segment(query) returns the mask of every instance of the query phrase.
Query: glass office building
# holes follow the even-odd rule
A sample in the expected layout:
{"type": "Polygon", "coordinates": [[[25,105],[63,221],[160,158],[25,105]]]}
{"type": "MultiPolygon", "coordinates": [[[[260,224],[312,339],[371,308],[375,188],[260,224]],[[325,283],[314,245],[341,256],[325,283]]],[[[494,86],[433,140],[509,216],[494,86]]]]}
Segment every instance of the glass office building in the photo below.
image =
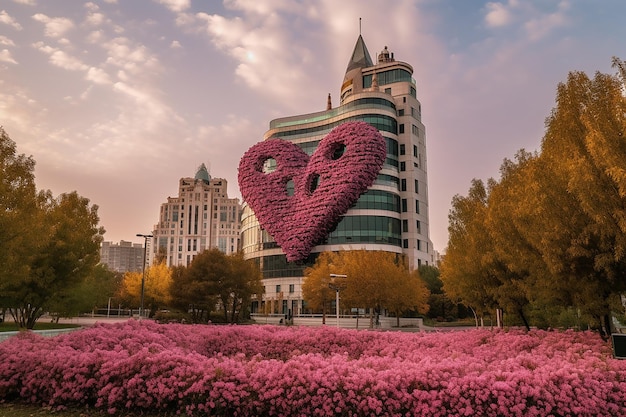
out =
{"type": "Polygon", "coordinates": [[[387,147],[386,160],[375,182],[358,200],[329,235],[315,247],[307,260],[299,263],[288,263],[282,250],[260,226],[253,213],[245,204],[242,216],[242,247],[245,257],[257,261],[263,273],[265,289],[264,302],[253,305],[253,312],[299,315],[307,308],[302,299],[301,287],[305,268],[312,265],[320,252],[352,250],[381,250],[404,255],[412,270],[424,264],[432,264],[434,252],[429,237],[427,170],[425,128],[421,120],[421,105],[417,97],[416,83],[412,77],[413,69],[409,64],[396,60],[386,46],[377,56],[377,62],[373,62],[362,37],[358,37],[340,92],[339,107],[332,108],[330,94],[326,111],[276,119],[272,121],[263,139],[279,138],[293,142],[311,156],[321,140],[336,126],[347,121],[364,121],[377,128],[385,139],[387,147]]]}

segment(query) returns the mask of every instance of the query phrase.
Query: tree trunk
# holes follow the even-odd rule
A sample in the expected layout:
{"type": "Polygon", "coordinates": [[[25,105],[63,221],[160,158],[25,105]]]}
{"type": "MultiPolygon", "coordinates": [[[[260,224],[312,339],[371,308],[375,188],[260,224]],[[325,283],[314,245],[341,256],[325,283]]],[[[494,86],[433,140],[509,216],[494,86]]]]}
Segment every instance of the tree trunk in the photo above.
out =
{"type": "Polygon", "coordinates": [[[237,308],[237,298],[233,296],[233,300],[231,314],[231,322],[234,323],[237,321],[237,314],[236,316],[237,308]]]}
{"type": "Polygon", "coordinates": [[[613,332],[613,327],[610,313],[605,313],[602,318],[603,323],[602,324],[601,329],[604,328],[604,329],[605,335],[604,333],[603,338],[604,340],[608,340],[613,332]]]}
{"type": "Polygon", "coordinates": [[[528,321],[524,314],[522,309],[520,308],[518,311],[518,313],[524,324],[524,327],[525,325],[527,331],[530,331],[530,326],[528,321]]]}

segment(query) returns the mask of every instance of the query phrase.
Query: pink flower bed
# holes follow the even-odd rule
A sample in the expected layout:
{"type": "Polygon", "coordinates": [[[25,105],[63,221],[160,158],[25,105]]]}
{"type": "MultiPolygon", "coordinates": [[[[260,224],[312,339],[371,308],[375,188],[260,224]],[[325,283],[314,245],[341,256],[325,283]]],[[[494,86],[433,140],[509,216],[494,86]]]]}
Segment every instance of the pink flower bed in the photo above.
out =
{"type": "Polygon", "coordinates": [[[347,416],[626,416],[626,363],[612,358],[610,346],[592,332],[568,332],[479,330],[441,333],[413,333],[342,330],[329,327],[316,328],[257,326],[217,326],[161,325],[148,321],[130,321],[122,324],[102,325],[53,338],[24,334],[0,343],[0,400],[24,399],[30,402],[58,407],[87,405],[117,413],[146,410],[175,410],[187,415],[347,416]]]}

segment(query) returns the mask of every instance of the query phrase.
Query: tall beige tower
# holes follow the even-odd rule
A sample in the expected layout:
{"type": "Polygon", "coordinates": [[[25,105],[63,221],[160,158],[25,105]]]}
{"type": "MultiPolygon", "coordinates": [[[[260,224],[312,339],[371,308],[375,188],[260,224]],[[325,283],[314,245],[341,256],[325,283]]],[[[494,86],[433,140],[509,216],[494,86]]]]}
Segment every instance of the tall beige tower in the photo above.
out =
{"type": "Polygon", "coordinates": [[[219,178],[211,178],[203,163],[198,169],[194,177],[180,178],[178,197],[168,197],[166,203],[161,204],[159,218],[159,222],[154,226],[153,235],[153,244],[149,255],[150,265],[156,260],[164,259],[168,266],[182,265],[187,267],[197,254],[206,249],[217,248],[228,255],[237,252],[239,244],[241,210],[238,198],[229,198],[227,192],[227,180],[219,178]]]}

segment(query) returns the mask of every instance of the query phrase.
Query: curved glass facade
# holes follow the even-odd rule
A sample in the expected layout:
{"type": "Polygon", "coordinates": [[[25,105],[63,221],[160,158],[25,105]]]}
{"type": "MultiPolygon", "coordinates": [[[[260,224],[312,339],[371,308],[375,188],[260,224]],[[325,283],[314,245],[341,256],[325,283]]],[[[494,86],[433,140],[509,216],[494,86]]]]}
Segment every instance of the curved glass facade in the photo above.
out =
{"type": "Polygon", "coordinates": [[[367,97],[352,101],[334,109],[318,113],[314,113],[301,118],[293,119],[278,119],[270,122],[270,129],[285,127],[307,123],[311,123],[318,122],[339,116],[348,112],[364,108],[369,109],[375,108],[383,110],[390,110],[395,113],[396,109],[396,105],[391,101],[381,98],[375,98],[367,97]]]}
{"type": "Polygon", "coordinates": [[[340,120],[319,126],[297,129],[286,131],[277,132],[271,135],[268,139],[275,138],[281,138],[287,140],[292,140],[301,137],[309,137],[316,134],[320,134],[325,131],[330,131],[335,127],[346,122],[353,121],[363,121],[368,123],[380,131],[389,132],[393,134],[397,134],[397,122],[395,118],[387,115],[367,114],[350,116],[340,120]]]}
{"type": "Polygon", "coordinates": [[[383,216],[345,216],[337,226],[334,231],[329,234],[323,244],[369,243],[376,244],[389,244],[400,247],[402,243],[401,236],[401,222],[399,218],[395,218],[383,216]]]}
{"type": "MultiPolygon", "coordinates": [[[[407,82],[415,84],[412,78],[412,74],[408,71],[403,69],[395,69],[376,73],[378,85],[380,86],[393,83],[400,82],[407,82]]],[[[372,75],[363,75],[363,88],[370,88],[372,83],[372,75]]]]}
{"type": "Polygon", "coordinates": [[[400,213],[400,196],[386,191],[376,190],[368,190],[360,196],[360,197],[352,208],[357,209],[385,210],[400,213]]]}

